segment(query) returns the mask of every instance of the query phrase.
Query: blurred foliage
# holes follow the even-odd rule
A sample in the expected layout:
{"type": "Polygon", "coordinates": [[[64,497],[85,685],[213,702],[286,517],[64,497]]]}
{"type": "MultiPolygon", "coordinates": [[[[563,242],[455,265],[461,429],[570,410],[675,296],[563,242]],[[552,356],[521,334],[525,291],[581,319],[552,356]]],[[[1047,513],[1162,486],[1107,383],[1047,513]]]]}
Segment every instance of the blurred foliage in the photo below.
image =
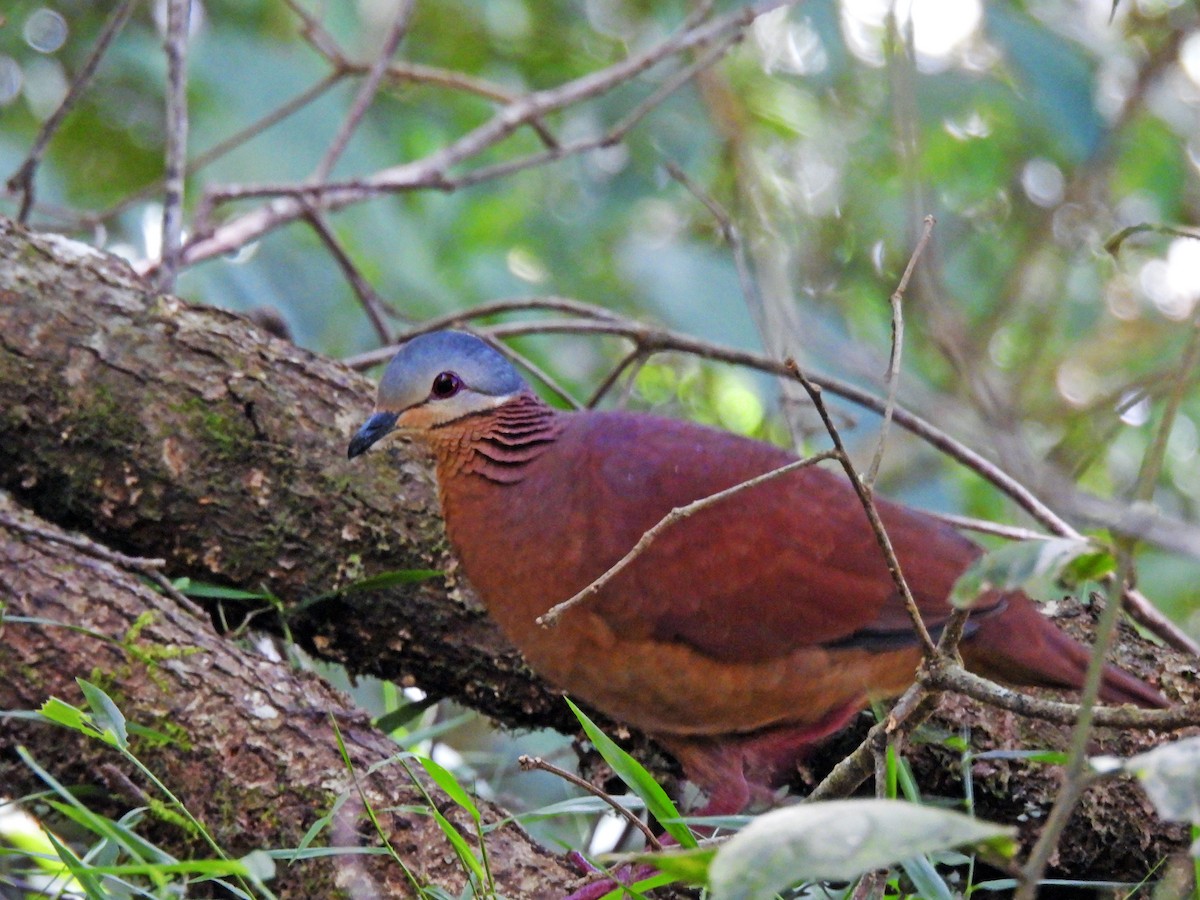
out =
{"type": "MultiPolygon", "coordinates": [[[[329,217],[338,238],[368,280],[407,322],[505,297],[551,294],[576,298],[727,345],[795,355],[804,365],[881,390],[891,332],[888,304],[926,213],[937,216],[935,239],[906,295],[901,402],[998,461],[1074,522],[1097,530],[1125,520],[1129,492],[1171,392],[1200,291],[1200,241],[1159,229],[1132,234],[1109,254],[1104,244],[1123,228],[1144,224],[1197,231],[1200,205],[1200,16],[1187,0],[1060,0],[987,4],[972,0],[913,0],[894,21],[885,0],[813,0],[763,17],[725,58],[656,108],[622,143],[458,190],[404,192],[348,208],[329,217]],[[667,161],[679,167],[724,209],[740,232],[761,296],[745,298],[719,224],[701,199],[665,173],[667,161]],[[1079,494],[1113,500],[1106,518],[1079,494]]],[[[72,234],[137,260],[156,254],[163,150],[162,3],[140,3],[46,153],[31,224],[72,234]]],[[[696,5],[615,0],[418,1],[399,58],[484,80],[512,95],[550,88],[613,64],[675,30],[696,5]]],[[[301,20],[282,0],[197,0],[189,62],[192,159],[319,83],[332,69],[304,36],[301,20]]],[[[307,225],[297,222],[230,256],[185,270],[177,288],[188,299],[241,309],[276,306],[302,345],[337,356],[372,348],[378,341],[332,256],[307,225]]],[[[8,0],[0,15],[0,176],[15,172],[117,4],[111,0],[8,0]],[[58,45],[45,43],[47,12],[64,28],[58,45]]],[[[361,176],[433,153],[491,117],[497,101],[432,82],[387,81],[333,173],[338,178],[361,176]]],[[[1200,392],[1190,371],[1154,501],[1179,539],[1173,549],[1143,545],[1139,582],[1165,609],[1200,633],[1195,584],[1200,562],[1200,392]]],[[[654,358],[608,396],[778,441],[790,440],[772,381],[670,354],[654,358]]],[[[347,76],[289,117],[194,172],[187,183],[189,210],[215,185],[298,182],[308,177],[341,125],[361,80],[347,76]]],[[[881,486],[911,503],[1003,521],[1029,522],[985,480],[892,428],[881,486]]],[[[583,398],[620,356],[617,339],[553,336],[525,337],[517,345],[583,398]]],[[[388,0],[310,0],[304,5],[355,62],[370,64],[395,8],[388,0]]],[[[550,116],[546,124],[561,142],[604,132],[663,84],[669,65],[642,74],[609,93],[550,116]]],[[[868,459],[878,430],[874,415],[839,406],[849,441],[868,459]]],[[[522,128],[472,164],[505,161],[542,148],[532,129],[522,128]]],[[[253,208],[244,202],[221,207],[218,221],[253,208]]],[[[0,213],[15,214],[20,198],[0,195],[0,213]]]]}

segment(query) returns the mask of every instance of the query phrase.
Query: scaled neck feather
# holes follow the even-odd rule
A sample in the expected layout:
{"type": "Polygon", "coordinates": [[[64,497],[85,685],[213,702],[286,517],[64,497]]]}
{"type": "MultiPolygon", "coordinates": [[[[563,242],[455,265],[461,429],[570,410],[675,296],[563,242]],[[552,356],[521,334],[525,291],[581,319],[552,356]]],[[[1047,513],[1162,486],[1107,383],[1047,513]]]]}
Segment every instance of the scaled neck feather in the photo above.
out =
{"type": "Polygon", "coordinates": [[[447,474],[474,474],[500,484],[516,483],[524,478],[527,466],[549,448],[562,431],[563,423],[554,410],[529,391],[524,391],[494,409],[471,416],[437,430],[434,440],[434,447],[440,472],[447,474]]]}

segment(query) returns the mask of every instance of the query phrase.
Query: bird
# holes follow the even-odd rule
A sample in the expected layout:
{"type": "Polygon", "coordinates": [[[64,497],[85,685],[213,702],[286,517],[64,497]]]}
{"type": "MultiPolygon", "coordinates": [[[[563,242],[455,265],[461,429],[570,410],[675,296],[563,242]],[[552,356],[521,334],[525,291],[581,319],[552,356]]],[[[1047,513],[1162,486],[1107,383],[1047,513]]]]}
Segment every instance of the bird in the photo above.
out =
{"type": "MultiPolygon", "coordinates": [[[[667,526],[617,575],[546,628],[538,618],[606,573],[669,512],[797,460],[787,449],[693,422],[631,411],[557,411],[538,397],[503,354],[475,335],[437,330],[403,344],[381,375],[374,411],[349,442],[350,459],[393,436],[405,436],[433,459],[448,542],[490,615],[537,673],[555,687],[651,737],[675,757],[686,776],[708,799],[700,813],[720,816],[770,802],[815,745],[842,728],[872,700],[897,696],[913,683],[923,650],[863,506],[844,474],[809,465],[744,490],[667,526]]],[[[1058,629],[1021,590],[985,590],[972,606],[959,650],[968,669],[1007,684],[1079,689],[1091,651],[1058,629]]],[[[951,617],[950,590],[984,551],[954,528],[929,514],[880,498],[873,501],[926,626],[936,636],[951,617]]],[[[1160,708],[1170,704],[1156,689],[1114,666],[1106,667],[1100,696],[1104,701],[1160,708]]]]}

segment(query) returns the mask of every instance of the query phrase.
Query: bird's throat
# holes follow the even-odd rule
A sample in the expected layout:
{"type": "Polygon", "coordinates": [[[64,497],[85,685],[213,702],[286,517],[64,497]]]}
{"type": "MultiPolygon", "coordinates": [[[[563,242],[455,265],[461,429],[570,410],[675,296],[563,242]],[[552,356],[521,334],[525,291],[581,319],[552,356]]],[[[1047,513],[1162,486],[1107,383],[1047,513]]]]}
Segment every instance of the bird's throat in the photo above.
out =
{"type": "Polygon", "coordinates": [[[548,450],[563,429],[563,423],[554,410],[530,393],[523,393],[498,407],[439,430],[434,445],[440,477],[458,473],[475,475],[499,484],[509,484],[523,480],[530,464],[548,450]]]}

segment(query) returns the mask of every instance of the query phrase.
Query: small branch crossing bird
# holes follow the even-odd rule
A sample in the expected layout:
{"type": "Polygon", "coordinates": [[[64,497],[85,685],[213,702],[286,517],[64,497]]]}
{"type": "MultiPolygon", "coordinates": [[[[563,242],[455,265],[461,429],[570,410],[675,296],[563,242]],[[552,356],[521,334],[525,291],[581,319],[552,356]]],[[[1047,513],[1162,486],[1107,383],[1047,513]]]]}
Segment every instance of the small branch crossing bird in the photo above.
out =
{"type": "MultiPolygon", "coordinates": [[[[407,342],[387,366],[379,386],[376,410],[348,445],[351,459],[392,433],[407,435],[433,454],[448,537],[470,581],[506,635],[543,678],[607,714],[646,732],[676,756],[688,777],[709,796],[704,815],[731,813],[768,799],[813,744],[840,728],[872,698],[895,696],[912,683],[921,655],[914,629],[859,499],[845,477],[807,466],[744,491],[669,526],[601,590],[563,614],[554,628],[538,625],[537,618],[602,576],[670,511],[796,460],[784,449],[689,422],[630,412],[558,412],[539,400],[502,355],[472,334],[443,330],[407,342]]],[[[1090,651],[1055,627],[1023,592],[992,590],[977,598],[959,650],[967,666],[982,675],[1012,684],[1080,688],[1090,651]]],[[[949,594],[955,582],[983,551],[948,525],[920,512],[879,498],[877,509],[926,624],[935,636],[950,616],[949,594]]],[[[1107,702],[1166,707],[1161,694],[1125,672],[1108,667],[1100,696],[1107,702]]]]}

